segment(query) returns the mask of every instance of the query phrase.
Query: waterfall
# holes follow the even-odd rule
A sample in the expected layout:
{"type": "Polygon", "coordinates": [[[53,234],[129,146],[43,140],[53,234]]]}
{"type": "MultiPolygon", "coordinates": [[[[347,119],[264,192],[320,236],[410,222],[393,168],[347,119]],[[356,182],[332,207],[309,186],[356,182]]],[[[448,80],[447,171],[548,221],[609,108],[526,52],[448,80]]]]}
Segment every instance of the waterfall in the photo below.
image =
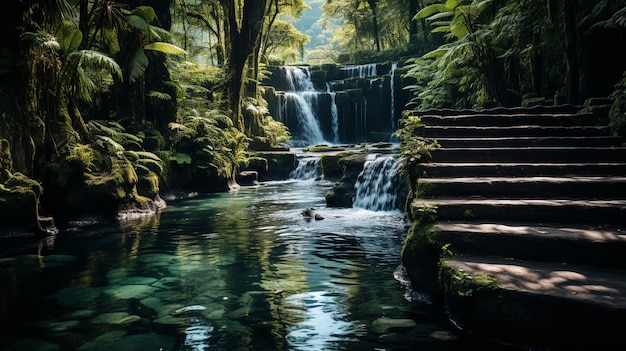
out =
{"type": "Polygon", "coordinates": [[[331,120],[333,135],[333,142],[338,144],[339,136],[339,129],[338,110],[336,102],[336,93],[333,92],[330,83],[326,83],[327,92],[331,98],[331,120]]]}
{"type": "Polygon", "coordinates": [[[308,180],[317,179],[321,177],[322,173],[320,165],[320,157],[304,157],[298,160],[298,164],[295,170],[290,173],[290,179],[308,180]]]}
{"type": "Polygon", "coordinates": [[[345,78],[361,78],[372,77],[377,76],[377,64],[372,64],[360,65],[346,66],[341,68],[341,71],[345,72],[345,78]]]}
{"type": "Polygon", "coordinates": [[[317,103],[317,98],[318,92],[316,92],[311,78],[311,74],[308,67],[302,67],[288,66],[285,67],[287,91],[284,93],[285,97],[285,104],[289,113],[289,105],[293,106],[298,125],[301,129],[301,133],[298,137],[303,146],[324,143],[324,138],[320,124],[319,119],[315,112],[314,107],[317,103]]]}
{"type": "Polygon", "coordinates": [[[396,124],[395,111],[395,72],[397,68],[398,64],[397,62],[393,62],[391,66],[390,75],[390,109],[391,135],[391,141],[393,142],[397,141],[397,137],[394,134],[397,128],[396,124]]]}
{"type": "Polygon", "coordinates": [[[401,165],[401,161],[393,156],[381,156],[371,155],[371,159],[366,162],[363,170],[359,175],[355,184],[356,192],[356,196],[352,206],[362,208],[374,211],[387,211],[401,208],[397,192],[400,187],[402,178],[399,173],[401,165]]]}

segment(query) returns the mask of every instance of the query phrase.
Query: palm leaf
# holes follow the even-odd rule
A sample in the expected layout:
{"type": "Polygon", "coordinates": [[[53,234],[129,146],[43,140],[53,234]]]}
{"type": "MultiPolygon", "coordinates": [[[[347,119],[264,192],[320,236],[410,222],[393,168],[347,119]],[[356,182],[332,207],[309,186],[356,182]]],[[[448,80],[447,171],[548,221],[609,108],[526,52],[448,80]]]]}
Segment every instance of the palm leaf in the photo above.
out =
{"type": "Polygon", "coordinates": [[[112,58],[101,53],[96,51],[90,50],[80,50],[72,52],[68,55],[68,59],[78,59],[82,67],[89,68],[98,69],[102,69],[106,70],[113,75],[121,79],[122,77],[122,71],[119,65],[112,58]]]}
{"type": "Polygon", "coordinates": [[[149,24],[153,22],[156,17],[156,13],[154,9],[152,7],[148,6],[140,6],[132,10],[133,15],[141,17],[145,22],[149,24]]]}
{"type": "Polygon", "coordinates": [[[131,61],[130,65],[129,76],[129,81],[132,83],[138,78],[142,76],[148,67],[149,61],[143,49],[137,49],[134,54],[131,61]]]}
{"type": "Polygon", "coordinates": [[[83,34],[77,27],[75,23],[68,21],[64,21],[64,23],[56,34],[56,37],[60,45],[61,50],[67,54],[68,54],[78,49],[81,43],[83,38],[83,34]]]}
{"type": "Polygon", "coordinates": [[[25,41],[30,42],[35,45],[42,48],[46,48],[54,50],[60,50],[61,46],[58,41],[54,37],[47,33],[26,32],[21,35],[21,39],[25,41]]]}
{"type": "Polygon", "coordinates": [[[186,55],[187,53],[186,51],[179,47],[175,45],[163,42],[153,42],[155,43],[146,44],[144,47],[145,50],[149,50],[161,52],[166,54],[181,55],[186,55]]]}
{"type": "Polygon", "coordinates": [[[131,15],[127,16],[127,18],[128,23],[133,27],[134,27],[145,33],[149,33],[150,29],[150,25],[143,17],[136,15],[131,15]]]}
{"type": "Polygon", "coordinates": [[[415,20],[429,17],[437,13],[445,12],[451,9],[446,6],[446,4],[432,4],[428,6],[427,6],[418,12],[414,17],[415,20]]]}

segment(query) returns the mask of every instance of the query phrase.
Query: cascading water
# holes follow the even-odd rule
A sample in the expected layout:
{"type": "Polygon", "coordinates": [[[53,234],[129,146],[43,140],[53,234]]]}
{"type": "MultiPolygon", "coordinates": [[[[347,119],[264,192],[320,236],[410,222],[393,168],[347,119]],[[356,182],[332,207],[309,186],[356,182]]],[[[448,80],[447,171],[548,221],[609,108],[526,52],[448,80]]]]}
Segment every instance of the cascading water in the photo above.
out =
{"type": "Polygon", "coordinates": [[[395,72],[397,68],[398,64],[397,62],[393,62],[391,66],[390,75],[390,109],[391,135],[391,142],[396,142],[397,138],[394,134],[397,128],[396,124],[395,109],[395,72]]]}
{"type": "Polygon", "coordinates": [[[331,100],[331,121],[334,141],[333,139],[333,143],[338,143],[339,139],[339,127],[338,108],[336,102],[336,94],[332,90],[331,83],[326,83],[327,92],[330,96],[331,100]]]}
{"type": "Polygon", "coordinates": [[[295,170],[290,173],[290,179],[306,180],[310,180],[319,179],[322,175],[322,171],[320,165],[320,158],[317,156],[304,156],[298,160],[298,164],[295,170]]]}
{"type": "Polygon", "coordinates": [[[282,66],[272,68],[271,86],[275,89],[267,89],[266,99],[270,104],[270,114],[288,127],[292,136],[291,147],[303,147],[315,144],[334,144],[388,141],[397,142],[393,134],[397,128],[398,106],[404,105],[403,96],[399,94],[397,71],[401,65],[397,62],[388,62],[346,66],[323,65],[317,66],[282,66]]]}
{"type": "Polygon", "coordinates": [[[324,137],[320,125],[319,120],[315,113],[313,106],[317,103],[318,92],[316,92],[312,81],[310,71],[308,67],[300,67],[291,66],[285,67],[288,92],[287,90],[284,94],[286,108],[289,113],[289,107],[292,106],[297,119],[297,123],[301,128],[301,132],[297,136],[298,142],[304,146],[309,145],[319,144],[324,142],[324,137]]]}
{"type": "Polygon", "coordinates": [[[401,166],[401,162],[398,158],[391,156],[370,155],[364,166],[363,170],[360,174],[355,185],[356,191],[356,196],[352,207],[362,208],[374,211],[388,211],[402,208],[398,196],[401,185],[401,177],[399,173],[401,166]]]}
{"type": "Polygon", "coordinates": [[[363,65],[346,66],[341,68],[341,72],[342,70],[347,78],[361,78],[372,77],[377,76],[377,64],[367,64],[363,65]]]}

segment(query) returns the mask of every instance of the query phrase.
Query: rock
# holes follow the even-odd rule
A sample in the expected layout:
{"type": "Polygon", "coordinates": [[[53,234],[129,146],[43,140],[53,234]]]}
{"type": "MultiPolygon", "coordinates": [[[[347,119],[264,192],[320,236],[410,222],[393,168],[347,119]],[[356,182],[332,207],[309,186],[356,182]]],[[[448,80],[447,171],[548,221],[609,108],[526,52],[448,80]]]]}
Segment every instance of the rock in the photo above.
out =
{"type": "Polygon", "coordinates": [[[432,338],[443,341],[452,341],[457,339],[457,336],[453,334],[453,333],[449,331],[444,331],[438,330],[431,333],[430,336],[432,338]]]}
{"type": "Polygon", "coordinates": [[[313,217],[314,209],[315,208],[307,208],[301,212],[302,216],[306,218],[310,218],[313,217]]]}
{"type": "Polygon", "coordinates": [[[117,283],[120,285],[150,285],[158,281],[156,278],[146,277],[135,276],[131,276],[122,279],[117,283]]]}
{"type": "Polygon", "coordinates": [[[236,178],[236,182],[240,185],[245,186],[249,186],[258,185],[259,175],[257,171],[241,171],[243,172],[239,172],[236,178]]]}
{"type": "Polygon", "coordinates": [[[371,327],[371,332],[379,334],[383,334],[391,329],[396,328],[411,328],[416,326],[415,320],[407,319],[394,319],[383,317],[381,317],[372,322],[371,327]]]}
{"type": "Polygon", "coordinates": [[[103,346],[111,343],[119,339],[128,333],[125,331],[118,330],[116,331],[112,331],[104,334],[95,339],[84,344],[78,348],[78,351],[90,351],[99,348],[101,349],[103,346]]]}
{"type": "Polygon", "coordinates": [[[120,325],[120,326],[127,325],[134,323],[141,320],[141,317],[136,315],[130,315],[125,312],[112,312],[103,314],[91,319],[91,322],[95,324],[120,325]]]}
{"type": "Polygon", "coordinates": [[[328,207],[342,207],[347,208],[352,207],[353,201],[356,195],[356,190],[355,185],[358,177],[363,168],[366,161],[366,155],[360,154],[349,154],[344,156],[337,161],[343,171],[343,174],[341,178],[325,196],[326,202],[328,207]]]}
{"type": "Polygon", "coordinates": [[[317,220],[324,220],[324,217],[323,216],[319,214],[315,214],[314,219],[317,220]]]}
{"type": "Polygon", "coordinates": [[[259,179],[264,181],[267,180],[279,180],[288,179],[291,172],[296,168],[297,162],[297,158],[296,153],[280,151],[273,152],[256,152],[251,156],[263,158],[267,160],[267,170],[265,173],[258,169],[259,175],[259,179]]]}
{"type": "Polygon", "coordinates": [[[69,321],[49,322],[48,322],[44,325],[52,332],[58,333],[63,332],[70,330],[80,323],[81,322],[74,320],[69,321]]]}
{"type": "Polygon", "coordinates": [[[129,299],[134,298],[140,300],[153,295],[158,289],[154,287],[150,286],[142,285],[120,285],[118,286],[113,286],[108,289],[104,291],[105,294],[110,295],[118,299],[129,299]]]}

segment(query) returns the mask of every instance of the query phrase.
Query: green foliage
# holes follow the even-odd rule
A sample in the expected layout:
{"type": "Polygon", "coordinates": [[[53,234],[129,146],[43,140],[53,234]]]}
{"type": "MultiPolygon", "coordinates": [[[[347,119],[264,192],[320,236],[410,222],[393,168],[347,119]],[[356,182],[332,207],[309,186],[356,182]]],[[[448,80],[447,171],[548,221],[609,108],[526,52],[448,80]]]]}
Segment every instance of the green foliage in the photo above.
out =
{"type": "Polygon", "coordinates": [[[626,71],[624,77],[615,87],[615,89],[610,96],[614,101],[609,112],[610,121],[610,125],[613,132],[617,134],[622,136],[626,136],[626,71]]]}
{"type": "Polygon", "coordinates": [[[283,21],[277,20],[271,28],[266,39],[265,54],[267,61],[276,61],[286,63],[294,63],[299,61],[304,55],[304,47],[309,40],[308,36],[300,32],[290,23],[283,21]]]}
{"type": "Polygon", "coordinates": [[[396,134],[400,141],[400,156],[403,161],[403,167],[406,171],[410,169],[415,169],[419,163],[428,162],[432,151],[439,146],[436,140],[433,140],[420,136],[420,131],[424,126],[419,117],[409,115],[401,120],[401,128],[399,128],[396,134]]]}
{"type": "Polygon", "coordinates": [[[65,160],[76,165],[84,172],[87,172],[95,169],[95,165],[94,162],[95,158],[94,151],[90,145],[84,144],[76,144],[72,146],[71,145],[69,154],[65,160]]]}
{"type": "Polygon", "coordinates": [[[288,128],[282,123],[273,119],[272,117],[268,116],[263,118],[262,128],[263,126],[263,132],[265,136],[268,140],[271,147],[278,147],[290,140],[291,136],[288,128]]]}
{"type": "Polygon", "coordinates": [[[131,163],[136,172],[141,171],[145,172],[149,171],[153,172],[159,176],[163,174],[165,165],[162,159],[153,153],[143,150],[143,136],[146,133],[137,133],[137,135],[126,132],[126,130],[120,123],[112,121],[99,121],[93,120],[88,122],[88,127],[94,138],[92,147],[106,155],[124,160],[131,163]]]}
{"type": "Polygon", "coordinates": [[[489,43],[492,34],[485,22],[482,15],[493,0],[474,1],[466,0],[448,0],[443,3],[436,3],[425,7],[416,14],[415,19],[424,19],[431,23],[433,33],[443,33],[449,42],[444,44],[422,56],[422,60],[413,60],[409,65],[409,70],[406,75],[416,79],[419,83],[411,87],[415,94],[414,102],[419,103],[419,108],[446,107],[464,108],[479,105],[498,100],[497,91],[493,78],[494,66],[494,54],[489,43]],[[446,106],[451,102],[453,106],[446,106]]]}
{"type": "Polygon", "coordinates": [[[238,169],[247,163],[247,148],[250,140],[242,133],[233,127],[232,123],[226,115],[217,110],[205,111],[201,112],[194,109],[185,111],[189,114],[181,118],[179,122],[170,123],[172,150],[170,158],[180,165],[189,164],[196,168],[203,169],[215,169],[222,176],[233,181],[238,169]]]}

